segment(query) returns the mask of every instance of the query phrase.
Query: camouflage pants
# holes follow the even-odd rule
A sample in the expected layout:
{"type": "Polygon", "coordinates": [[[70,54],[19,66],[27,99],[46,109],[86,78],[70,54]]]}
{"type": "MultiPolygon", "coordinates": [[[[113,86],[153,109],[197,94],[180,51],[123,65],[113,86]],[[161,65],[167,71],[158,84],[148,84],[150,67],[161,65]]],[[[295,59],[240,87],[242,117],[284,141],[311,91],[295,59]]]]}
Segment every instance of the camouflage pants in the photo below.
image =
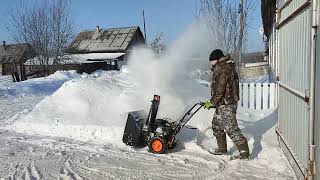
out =
{"type": "Polygon", "coordinates": [[[219,136],[223,136],[227,133],[234,143],[238,145],[241,144],[248,142],[241,132],[240,128],[238,126],[236,117],[237,105],[238,104],[235,105],[220,105],[220,106],[216,108],[215,114],[212,121],[212,125],[213,133],[216,137],[219,136]]]}

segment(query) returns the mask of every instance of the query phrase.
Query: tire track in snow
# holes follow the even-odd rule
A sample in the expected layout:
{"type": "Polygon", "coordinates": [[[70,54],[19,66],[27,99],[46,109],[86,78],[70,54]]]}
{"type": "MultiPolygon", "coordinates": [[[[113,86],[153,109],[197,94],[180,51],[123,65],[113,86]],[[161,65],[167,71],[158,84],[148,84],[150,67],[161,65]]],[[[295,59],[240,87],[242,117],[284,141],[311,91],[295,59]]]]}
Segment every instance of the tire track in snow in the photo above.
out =
{"type": "Polygon", "coordinates": [[[200,157],[196,156],[200,154],[193,155],[193,153],[189,154],[182,153],[178,154],[175,153],[163,155],[156,155],[141,151],[113,151],[112,149],[108,149],[103,153],[102,151],[100,156],[95,157],[95,156],[77,165],[77,170],[82,173],[88,173],[92,176],[99,176],[103,179],[115,179],[118,177],[124,177],[128,179],[146,179],[150,178],[161,179],[193,179],[197,178],[201,179],[205,179],[209,177],[220,177],[219,173],[226,171],[226,165],[224,164],[225,160],[212,157],[209,153],[204,154],[200,157]]]}
{"type": "Polygon", "coordinates": [[[72,164],[72,160],[71,162],[70,157],[67,158],[67,159],[61,167],[59,173],[58,179],[63,180],[82,180],[84,179],[71,169],[72,164]]]}
{"type": "Polygon", "coordinates": [[[18,179],[25,180],[38,180],[42,179],[42,176],[40,172],[36,166],[34,166],[34,161],[27,166],[22,165],[24,164],[20,164],[16,166],[16,169],[13,175],[9,177],[10,180],[14,180],[18,179]]]}

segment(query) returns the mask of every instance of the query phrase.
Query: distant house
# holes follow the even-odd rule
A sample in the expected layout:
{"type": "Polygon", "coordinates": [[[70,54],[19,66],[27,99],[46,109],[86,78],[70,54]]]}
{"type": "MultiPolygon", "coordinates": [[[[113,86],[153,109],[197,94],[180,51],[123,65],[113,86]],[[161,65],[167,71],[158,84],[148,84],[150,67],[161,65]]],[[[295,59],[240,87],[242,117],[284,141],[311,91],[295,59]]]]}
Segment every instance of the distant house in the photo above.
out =
{"type": "MultiPolygon", "coordinates": [[[[85,30],[80,32],[70,45],[66,48],[66,54],[62,56],[57,64],[53,64],[53,60],[49,61],[50,73],[52,73],[58,70],[77,70],[78,74],[83,72],[90,73],[99,70],[119,70],[122,65],[126,64],[127,58],[130,51],[134,46],[145,44],[145,39],[139,27],[138,26],[130,27],[125,27],[105,29],[100,29],[98,25],[95,30],[85,30]]],[[[42,76],[40,63],[37,63],[37,56],[24,63],[28,74],[39,76],[42,76]]]]}
{"type": "Polygon", "coordinates": [[[5,41],[3,41],[3,45],[0,46],[0,74],[4,76],[5,75],[12,75],[14,81],[26,80],[26,75],[25,68],[23,64],[26,61],[30,58],[32,58],[35,56],[35,52],[30,44],[27,43],[23,44],[13,44],[7,45],[5,41]]]}
{"type": "Polygon", "coordinates": [[[111,70],[119,70],[123,64],[126,64],[127,58],[130,51],[134,46],[141,45],[145,45],[145,39],[139,27],[137,26],[129,27],[125,27],[105,29],[100,29],[98,25],[95,30],[87,30],[80,32],[73,42],[69,46],[66,51],[72,59],[79,62],[79,64],[82,64],[79,71],[87,72],[89,73],[98,69],[111,70]]]}
{"type": "Polygon", "coordinates": [[[122,57],[127,53],[88,53],[86,54],[66,54],[60,57],[59,56],[59,61],[57,61],[55,65],[53,58],[49,58],[48,62],[46,64],[47,68],[49,72],[44,71],[44,67],[40,60],[38,56],[27,60],[24,64],[26,71],[28,76],[36,77],[40,77],[45,76],[49,73],[49,74],[53,73],[58,70],[77,70],[78,73],[84,73],[82,72],[90,73],[99,69],[104,70],[117,70],[119,69],[116,58],[122,57]],[[108,63],[112,60],[112,62],[108,63]]]}

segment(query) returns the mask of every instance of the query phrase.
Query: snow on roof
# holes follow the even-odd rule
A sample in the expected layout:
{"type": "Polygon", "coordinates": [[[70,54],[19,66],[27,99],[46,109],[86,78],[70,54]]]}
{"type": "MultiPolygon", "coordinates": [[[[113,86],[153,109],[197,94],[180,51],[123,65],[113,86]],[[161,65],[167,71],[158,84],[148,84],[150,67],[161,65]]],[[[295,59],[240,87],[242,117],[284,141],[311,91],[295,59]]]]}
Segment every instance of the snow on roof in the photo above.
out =
{"type": "Polygon", "coordinates": [[[72,43],[71,43],[67,49],[67,52],[72,54],[94,52],[122,52],[126,51],[129,47],[131,43],[144,43],[144,38],[142,32],[138,26],[134,26],[132,27],[127,27],[113,28],[105,29],[89,30],[85,30],[79,33],[72,43]]]}
{"type": "Polygon", "coordinates": [[[126,53],[90,53],[86,54],[74,54],[66,55],[66,56],[75,61],[80,62],[92,61],[96,60],[98,61],[105,60],[109,60],[118,58],[124,55],[126,53]]]}
{"type": "MultiPolygon", "coordinates": [[[[90,53],[86,54],[70,54],[64,55],[58,63],[61,64],[78,64],[89,63],[105,61],[112,60],[116,59],[124,55],[126,53],[90,53]]],[[[35,57],[28,60],[23,64],[27,65],[41,65],[39,58],[40,57],[35,57]]],[[[50,58],[48,63],[49,65],[53,65],[53,58],[50,58]]]]}

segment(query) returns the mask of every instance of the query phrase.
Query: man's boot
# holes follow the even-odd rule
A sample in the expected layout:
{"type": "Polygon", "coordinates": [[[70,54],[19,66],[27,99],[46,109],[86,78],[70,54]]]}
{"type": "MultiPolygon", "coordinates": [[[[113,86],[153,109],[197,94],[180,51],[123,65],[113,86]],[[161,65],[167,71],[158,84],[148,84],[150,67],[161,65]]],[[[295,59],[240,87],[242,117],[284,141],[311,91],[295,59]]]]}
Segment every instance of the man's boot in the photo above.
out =
{"type": "Polygon", "coordinates": [[[247,140],[246,142],[238,145],[236,145],[238,149],[238,151],[241,153],[237,156],[231,157],[231,160],[236,159],[249,159],[250,155],[248,144],[247,140]]]}
{"type": "Polygon", "coordinates": [[[212,154],[217,155],[225,155],[227,152],[227,148],[226,135],[222,136],[216,136],[216,137],[218,148],[213,150],[212,152],[210,151],[212,154]]]}

